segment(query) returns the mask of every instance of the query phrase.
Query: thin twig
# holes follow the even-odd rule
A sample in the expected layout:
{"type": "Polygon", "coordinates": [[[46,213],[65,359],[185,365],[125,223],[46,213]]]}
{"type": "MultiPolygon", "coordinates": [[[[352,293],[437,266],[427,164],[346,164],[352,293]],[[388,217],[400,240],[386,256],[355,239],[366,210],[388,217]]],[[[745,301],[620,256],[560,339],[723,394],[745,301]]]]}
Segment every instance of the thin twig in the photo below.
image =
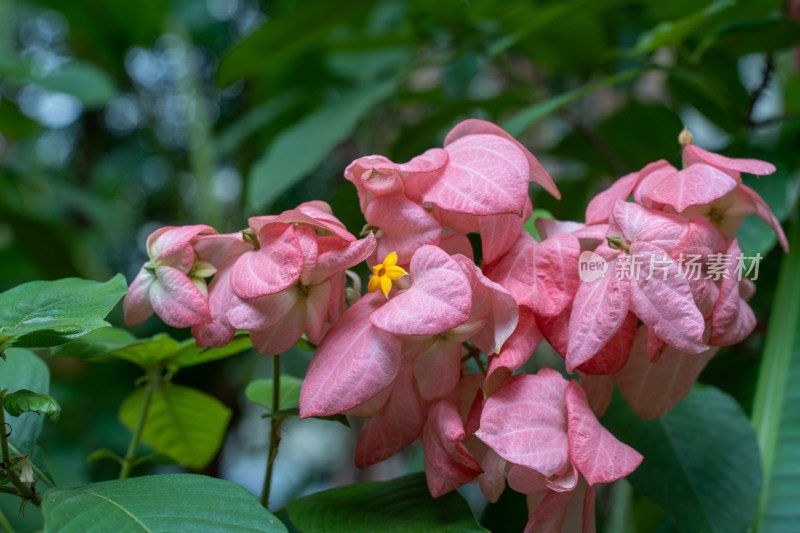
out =
{"type": "MultiPolygon", "coordinates": [[[[261,504],[264,508],[268,508],[274,462],[277,455],[280,439],[280,428],[283,418],[277,417],[270,417],[270,437],[267,464],[264,483],[261,498],[261,504]]],[[[281,367],[280,354],[273,356],[273,383],[272,406],[272,413],[277,413],[280,409],[280,383],[281,367]]]]}

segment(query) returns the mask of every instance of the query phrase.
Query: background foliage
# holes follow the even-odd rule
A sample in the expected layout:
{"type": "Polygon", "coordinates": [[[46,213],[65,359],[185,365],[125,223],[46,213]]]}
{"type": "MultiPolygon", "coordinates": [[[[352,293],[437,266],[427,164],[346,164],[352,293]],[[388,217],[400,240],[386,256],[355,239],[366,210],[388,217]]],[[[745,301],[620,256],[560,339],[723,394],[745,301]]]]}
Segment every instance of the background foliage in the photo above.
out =
{"type": "MultiPolygon", "coordinates": [[[[782,220],[795,212],[800,173],[800,60],[793,48],[800,43],[800,31],[785,2],[773,0],[636,2],[615,0],[489,1],[355,0],[343,3],[320,0],[169,0],[141,0],[134,5],[112,1],[0,0],[0,291],[29,280],[75,276],[104,281],[121,271],[130,281],[145,259],[144,240],[154,228],[167,224],[208,223],[223,232],[244,228],[248,216],[280,211],[310,199],[326,199],[354,234],[364,224],[353,187],[342,178],[343,168],[355,157],[376,152],[401,162],[442,141],[444,133],[462,118],[479,117],[500,123],[534,152],[555,180],[565,199],[559,202],[533,189],[534,204],[561,219],[581,220],[588,200],[618,177],[662,157],[679,164],[678,131],[688,124],[699,146],[732,155],[770,160],[779,168],[773,177],[744,180],[759,192],[782,220]]],[[[112,461],[84,461],[98,447],[123,455],[133,423],[125,407],[136,400],[131,382],[142,373],[121,357],[101,365],[64,357],[48,360],[53,378],[51,393],[63,406],[60,423],[44,428],[50,470],[59,485],[70,486],[117,476],[112,461]]],[[[269,377],[269,364],[251,351],[237,357],[186,368],[174,379],[171,395],[201,395],[233,421],[221,455],[208,463],[201,449],[189,464],[258,492],[263,462],[266,429],[260,408],[244,399],[245,385],[254,378],[269,377]]],[[[284,504],[301,494],[361,479],[387,479],[420,468],[417,452],[364,472],[354,472],[348,448],[352,435],[336,423],[313,421],[286,429],[294,447],[278,458],[276,487],[284,504]],[[305,443],[311,434],[341,444],[343,451],[332,457],[305,443]]],[[[771,231],[762,222],[747,220],[739,237],[744,252],[764,255],[753,305],[760,324],[745,343],[721,351],[700,379],[732,395],[747,414],[752,410],[781,256],[771,231]]],[[[774,429],[797,420],[786,413],[764,417],[771,394],[799,364],[790,361],[798,343],[791,337],[773,339],[767,352],[777,364],[760,390],[760,444],[791,448],[791,436],[774,429]]],[[[669,530],[662,511],[634,491],[631,508],[614,508],[608,493],[600,499],[599,512],[639,531],[669,530]]],[[[513,513],[524,516],[524,505],[507,492],[499,504],[515,510],[497,523],[498,506],[487,510],[482,522],[494,532],[513,525],[513,513]]],[[[301,377],[311,355],[299,350],[283,359],[288,372],[301,377]]],[[[141,338],[166,330],[156,318],[133,330],[141,338]]],[[[155,453],[181,446],[180,442],[144,438],[155,453]]],[[[30,507],[18,531],[37,530],[38,512],[30,507]]],[[[11,521],[17,521],[14,498],[1,495],[0,506],[11,521]]],[[[771,469],[793,469],[780,452],[767,458],[771,469]]],[[[797,329],[796,309],[786,307],[784,328],[797,329]]],[[[785,282],[784,292],[798,293],[798,283],[785,282]]],[[[119,309],[107,320],[121,325],[119,309]]],[[[164,465],[158,472],[183,471],[164,465]]],[[[189,332],[171,332],[178,340],[189,332]]]]}

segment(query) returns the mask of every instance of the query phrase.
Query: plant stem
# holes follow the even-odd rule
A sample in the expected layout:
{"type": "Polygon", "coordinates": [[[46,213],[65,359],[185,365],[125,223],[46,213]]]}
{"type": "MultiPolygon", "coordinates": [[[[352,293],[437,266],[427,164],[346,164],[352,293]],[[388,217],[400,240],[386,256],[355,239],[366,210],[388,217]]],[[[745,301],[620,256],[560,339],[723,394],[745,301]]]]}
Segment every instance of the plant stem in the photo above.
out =
{"type": "Polygon", "coordinates": [[[3,404],[5,395],[7,391],[3,390],[0,394],[0,449],[2,453],[2,460],[11,482],[17,490],[19,494],[23,499],[28,500],[38,507],[40,507],[41,499],[33,489],[20,480],[12,465],[5,429],[6,425],[4,408],[3,404]]]}
{"type": "MultiPolygon", "coordinates": [[[[263,488],[261,496],[261,503],[264,508],[268,508],[269,499],[274,462],[277,454],[280,440],[280,427],[282,422],[282,418],[270,417],[270,440],[269,444],[267,464],[263,488]]],[[[277,413],[280,409],[280,379],[281,371],[280,354],[273,356],[273,380],[272,403],[272,413],[277,413]]]]}
{"type": "Polygon", "coordinates": [[[143,400],[136,426],[125,457],[122,461],[122,467],[120,472],[119,479],[128,478],[135,463],[137,453],[151,404],[158,385],[159,377],[157,371],[150,370],[147,376],[143,400]]]}

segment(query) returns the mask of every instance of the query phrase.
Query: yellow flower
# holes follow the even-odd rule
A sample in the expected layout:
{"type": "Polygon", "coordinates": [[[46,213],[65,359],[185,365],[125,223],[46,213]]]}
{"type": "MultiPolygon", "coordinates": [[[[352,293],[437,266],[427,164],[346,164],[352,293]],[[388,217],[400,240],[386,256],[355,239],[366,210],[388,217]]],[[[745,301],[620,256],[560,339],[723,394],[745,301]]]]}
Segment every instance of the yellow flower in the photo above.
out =
{"type": "Polygon", "coordinates": [[[382,263],[374,266],[373,269],[374,275],[369,279],[368,288],[368,292],[374,292],[380,289],[383,294],[388,298],[388,294],[392,286],[392,281],[400,278],[408,274],[404,269],[396,265],[398,257],[396,252],[389,253],[382,263]]]}

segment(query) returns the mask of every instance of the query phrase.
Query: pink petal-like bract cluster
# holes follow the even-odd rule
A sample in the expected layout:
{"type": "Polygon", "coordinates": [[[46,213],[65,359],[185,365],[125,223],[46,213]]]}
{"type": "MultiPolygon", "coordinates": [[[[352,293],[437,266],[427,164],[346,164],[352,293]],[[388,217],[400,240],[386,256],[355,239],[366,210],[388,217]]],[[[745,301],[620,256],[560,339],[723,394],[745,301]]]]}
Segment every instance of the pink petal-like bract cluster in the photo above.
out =
{"type": "Polygon", "coordinates": [[[355,450],[355,465],[365,467],[387,459],[419,439],[423,444],[428,487],[438,497],[476,479],[489,501],[495,501],[507,486],[528,496],[529,532],[594,531],[595,486],[628,476],[643,460],[640,454],[614,437],[596,418],[606,410],[615,384],[633,411],[645,419],[662,416],[684,397],[718,348],[740,342],[755,328],[755,316],[747,304],[755,285],[741,273],[741,252],[735,234],[745,216],[754,214],[771,224],[785,250],[787,241],[777,220],[759,195],[742,183],[741,172],[764,176],[776,170],[767,162],[733,159],[699,149],[684,131],[682,171],[661,160],[620,179],[589,202],[584,223],[537,219],[538,240],[522,226],[533,210],[527,189],[533,181],[557,198],[561,197],[549,175],[527,149],[495,124],[471,118],[449,131],[442,145],[399,165],[382,156],[361,157],[348,166],[344,176],[355,185],[366,225],[361,239],[352,236],[324,202],[311,201],[276,216],[254,216],[242,232],[224,235],[207,226],[163,227],[147,239],[149,259],[133,282],[124,304],[126,322],[133,325],[155,313],[173,327],[190,327],[199,346],[223,346],[230,342],[237,330],[247,330],[255,348],[265,356],[284,353],[303,336],[317,347],[301,389],[300,417],[346,414],[365,418],[355,450]],[[526,374],[526,364],[543,338],[561,355],[573,380],[550,368],[526,374]],[[367,295],[360,296],[360,281],[347,289],[348,269],[364,261],[374,270],[367,295]],[[478,267],[468,234],[479,233],[482,257],[478,267]]]}

